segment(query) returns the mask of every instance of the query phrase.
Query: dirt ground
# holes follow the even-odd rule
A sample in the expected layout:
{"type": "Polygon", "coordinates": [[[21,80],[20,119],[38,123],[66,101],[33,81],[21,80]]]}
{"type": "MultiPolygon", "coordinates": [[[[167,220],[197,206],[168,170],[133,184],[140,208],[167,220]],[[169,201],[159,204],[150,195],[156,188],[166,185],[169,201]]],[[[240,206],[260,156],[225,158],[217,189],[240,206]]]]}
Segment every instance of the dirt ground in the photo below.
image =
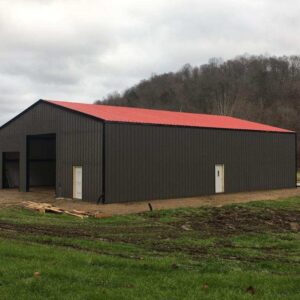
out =
{"type": "Polygon", "coordinates": [[[67,210],[82,210],[93,213],[97,213],[104,216],[119,215],[144,212],[149,210],[148,202],[149,204],[150,202],[154,210],[167,209],[183,207],[191,207],[212,206],[219,207],[227,204],[236,203],[243,203],[252,201],[267,200],[275,200],[295,196],[300,196],[300,188],[275,190],[269,191],[248,192],[231,194],[224,194],[187,198],[158,200],[135,202],[112,204],[99,204],[91,203],[78,200],[68,199],[58,199],[56,198],[53,190],[37,188],[27,193],[18,191],[17,189],[8,189],[0,190],[0,208],[6,207],[17,206],[23,201],[46,202],[67,210]]]}

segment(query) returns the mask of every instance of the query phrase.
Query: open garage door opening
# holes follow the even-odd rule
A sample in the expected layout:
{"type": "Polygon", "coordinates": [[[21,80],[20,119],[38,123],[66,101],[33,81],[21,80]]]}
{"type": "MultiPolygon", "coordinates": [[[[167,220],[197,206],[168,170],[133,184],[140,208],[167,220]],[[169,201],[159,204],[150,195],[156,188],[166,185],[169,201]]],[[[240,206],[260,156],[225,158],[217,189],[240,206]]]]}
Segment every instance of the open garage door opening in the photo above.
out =
{"type": "Polygon", "coordinates": [[[3,182],[3,188],[19,188],[20,176],[20,156],[19,152],[3,152],[3,171],[2,169],[3,174],[2,178],[3,182]]]}
{"type": "Polygon", "coordinates": [[[56,179],[56,134],[45,134],[43,135],[33,135],[27,136],[27,191],[34,188],[39,187],[55,189],[56,179]]]}

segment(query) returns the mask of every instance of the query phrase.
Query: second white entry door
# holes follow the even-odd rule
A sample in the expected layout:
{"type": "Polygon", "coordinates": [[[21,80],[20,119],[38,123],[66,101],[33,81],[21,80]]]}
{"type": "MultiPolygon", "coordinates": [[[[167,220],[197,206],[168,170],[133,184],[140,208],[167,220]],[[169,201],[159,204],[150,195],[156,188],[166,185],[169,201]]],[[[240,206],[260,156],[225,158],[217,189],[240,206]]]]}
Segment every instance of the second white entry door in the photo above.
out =
{"type": "Polygon", "coordinates": [[[80,166],[74,166],[73,169],[73,198],[78,199],[82,199],[82,167],[80,166]]]}
{"type": "Polygon", "coordinates": [[[215,165],[215,193],[224,193],[224,165],[218,164],[219,165],[215,165]]]}

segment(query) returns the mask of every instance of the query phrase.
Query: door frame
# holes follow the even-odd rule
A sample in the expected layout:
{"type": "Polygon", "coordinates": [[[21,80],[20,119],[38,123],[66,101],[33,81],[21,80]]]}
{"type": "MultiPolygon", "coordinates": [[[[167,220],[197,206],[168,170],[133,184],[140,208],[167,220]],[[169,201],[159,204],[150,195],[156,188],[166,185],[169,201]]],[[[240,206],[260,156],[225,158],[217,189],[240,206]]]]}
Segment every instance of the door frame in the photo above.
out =
{"type": "MultiPolygon", "coordinates": [[[[7,162],[7,154],[12,153],[17,153],[18,159],[17,158],[18,164],[18,171],[19,169],[18,176],[18,185],[17,187],[20,192],[21,177],[20,172],[21,172],[20,165],[20,159],[21,155],[20,151],[5,151],[3,152],[2,153],[2,168],[1,172],[2,174],[1,178],[2,182],[2,188],[4,188],[5,185],[4,183],[5,183],[6,164],[7,162]]],[[[11,188],[9,187],[5,187],[6,188],[11,188]]]]}
{"type": "Polygon", "coordinates": [[[30,134],[26,135],[26,192],[29,192],[30,188],[30,157],[31,153],[30,152],[30,142],[35,139],[50,138],[54,139],[55,147],[55,181],[54,188],[55,186],[55,191],[57,191],[57,138],[56,133],[50,132],[49,133],[35,134],[30,134]]]}
{"type": "Polygon", "coordinates": [[[225,165],[223,164],[215,164],[215,173],[214,171],[215,175],[215,194],[225,193],[225,165]],[[221,177],[222,181],[221,184],[222,186],[221,190],[223,191],[217,192],[216,185],[217,184],[216,169],[217,167],[221,167],[221,171],[222,173],[221,175],[222,179],[221,177]]]}
{"type": "Polygon", "coordinates": [[[73,168],[73,176],[72,180],[73,186],[73,193],[72,197],[73,199],[77,199],[82,200],[83,192],[83,167],[80,165],[74,165],[73,168]],[[81,178],[81,198],[79,198],[75,197],[76,193],[76,168],[81,168],[81,173],[82,171],[81,178]]]}

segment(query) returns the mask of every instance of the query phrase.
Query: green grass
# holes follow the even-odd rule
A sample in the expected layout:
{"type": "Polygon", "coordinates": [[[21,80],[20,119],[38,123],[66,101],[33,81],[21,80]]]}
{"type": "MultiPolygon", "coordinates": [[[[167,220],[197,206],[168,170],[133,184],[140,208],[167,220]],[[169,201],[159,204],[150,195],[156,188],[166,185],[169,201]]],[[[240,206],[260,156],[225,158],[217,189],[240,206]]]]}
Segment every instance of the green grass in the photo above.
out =
{"type": "Polygon", "coordinates": [[[0,209],[0,299],[255,299],[300,299],[300,233],[291,227],[291,223],[300,225],[300,196],[276,201],[264,201],[213,208],[209,207],[195,209],[191,208],[150,212],[144,214],[98,219],[89,218],[82,220],[67,215],[39,214],[21,209],[0,209]],[[246,291],[250,286],[254,288],[254,294],[246,291]],[[33,272],[40,272],[40,277],[36,278],[33,272]]]}

